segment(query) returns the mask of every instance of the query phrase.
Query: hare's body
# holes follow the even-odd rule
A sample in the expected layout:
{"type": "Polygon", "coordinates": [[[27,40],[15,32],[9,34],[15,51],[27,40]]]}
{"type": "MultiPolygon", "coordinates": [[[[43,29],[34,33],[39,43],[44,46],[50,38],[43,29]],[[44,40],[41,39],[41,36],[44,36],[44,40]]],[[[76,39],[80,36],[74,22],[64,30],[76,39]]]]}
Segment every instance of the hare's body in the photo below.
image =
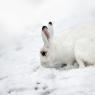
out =
{"type": "Polygon", "coordinates": [[[95,65],[95,38],[86,38],[78,40],[75,46],[75,54],[76,60],[80,67],[82,67],[90,65],[95,65]]]}

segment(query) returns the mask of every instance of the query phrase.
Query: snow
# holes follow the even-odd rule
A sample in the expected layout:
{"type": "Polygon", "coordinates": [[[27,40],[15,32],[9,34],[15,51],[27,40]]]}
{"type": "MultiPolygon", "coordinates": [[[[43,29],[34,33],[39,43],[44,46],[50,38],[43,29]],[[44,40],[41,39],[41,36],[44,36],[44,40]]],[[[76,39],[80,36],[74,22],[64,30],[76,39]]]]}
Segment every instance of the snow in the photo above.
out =
{"type": "Polygon", "coordinates": [[[95,84],[94,86],[95,80],[95,69],[94,67],[90,67],[81,69],[60,70],[43,68],[40,64],[39,56],[39,52],[40,48],[37,47],[41,47],[40,35],[36,34],[32,34],[32,32],[27,32],[26,36],[25,34],[19,38],[21,39],[18,38],[15,44],[9,48],[5,49],[6,50],[2,52],[0,59],[0,95],[94,95],[95,93],[95,84]],[[36,38],[37,37],[39,38],[36,38]]]}
{"type": "Polygon", "coordinates": [[[79,25],[79,24],[88,23],[95,23],[95,13],[94,15],[95,5],[94,0],[38,0],[41,1],[35,0],[8,0],[3,0],[1,1],[0,2],[0,95],[95,95],[95,68],[93,67],[89,67],[81,69],[60,70],[54,69],[45,68],[40,65],[39,53],[40,49],[43,45],[40,33],[42,25],[46,24],[50,20],[54,22],[55,32],[56,32],[55,36],[59,34],[59,30],[60,32],[69,27],[75,27],[79,25]]]}

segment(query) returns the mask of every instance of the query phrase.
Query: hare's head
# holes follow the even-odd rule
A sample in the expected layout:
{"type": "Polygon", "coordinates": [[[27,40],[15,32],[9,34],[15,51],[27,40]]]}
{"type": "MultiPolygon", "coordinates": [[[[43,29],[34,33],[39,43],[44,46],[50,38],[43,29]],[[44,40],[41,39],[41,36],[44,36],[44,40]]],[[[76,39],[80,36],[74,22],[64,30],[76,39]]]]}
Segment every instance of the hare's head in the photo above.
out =
{"type": "Polygon", "coordinates": [[[53,39],[53,27],[52,22],[49,22],[48,27],[47,26],[43,26],[42,29],[42,37],[44,44],[44,45],[40,51],[40,58],[42,66],[49,68],[57,68],[61,66],[62,64],[61,63],[62,55],[61,57],[62,51],[61,52],[62,49],[59,44],[55,41],[53,39]]]}

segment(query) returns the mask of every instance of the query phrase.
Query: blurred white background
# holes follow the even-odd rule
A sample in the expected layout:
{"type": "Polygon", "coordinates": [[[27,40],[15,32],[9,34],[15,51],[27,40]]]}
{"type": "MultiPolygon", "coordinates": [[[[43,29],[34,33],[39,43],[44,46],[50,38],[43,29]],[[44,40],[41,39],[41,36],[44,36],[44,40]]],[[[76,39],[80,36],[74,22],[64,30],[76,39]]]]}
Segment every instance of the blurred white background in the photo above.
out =
{"type": "Polygon", "coordinates": [[[40,33],[41,27],[42,25],[47,24],[48,21],[52,21],[54,22],[56,31],[62,30],[67,27],[82,23],[94,23],[95,21],[95,0],[0,0],[0,45],[4,44],[8,44],[13,40],[10,38],[13,38],[19,35],[21,35],[26,31],[36,32],[40,33]]]}

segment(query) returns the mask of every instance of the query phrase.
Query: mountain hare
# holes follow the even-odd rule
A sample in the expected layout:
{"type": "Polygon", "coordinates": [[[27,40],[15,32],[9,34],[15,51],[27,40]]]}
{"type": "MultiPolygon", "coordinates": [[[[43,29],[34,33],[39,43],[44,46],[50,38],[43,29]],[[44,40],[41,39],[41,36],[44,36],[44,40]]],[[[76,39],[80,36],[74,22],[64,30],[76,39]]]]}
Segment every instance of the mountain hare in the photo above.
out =
{"type": "Polygon", "coordinates": [[[48,24],[48,28],[47,26],[43,26],[42,29],[42,37],[44,44],[44,45],[40,51],[40,59],[42,66],[49,68],[55,68],[66,67],[74,65],[75,62],[76,64],[76,60],[80,67],[83,67],[84,65],[84,61],[86,66],[88,63],[92,63],[91,64],[95,62],[95,54],[94,54],[95,52],[94,47],[95,49],[95,44],[94,46],[95,41],[89,40],[87,39],[83,40],[83,38],[88,38],[94,36],[95,38],[95,27],[94,30],[92,24],[91,26],[81,27],[77,27],[79,28],[75,27],[73,30],[72,28],[68,31],[64,31],[64,33],[61,37],[57,38],[54,39],[54,31],[52,22],[49,22],[48,24]]]}

